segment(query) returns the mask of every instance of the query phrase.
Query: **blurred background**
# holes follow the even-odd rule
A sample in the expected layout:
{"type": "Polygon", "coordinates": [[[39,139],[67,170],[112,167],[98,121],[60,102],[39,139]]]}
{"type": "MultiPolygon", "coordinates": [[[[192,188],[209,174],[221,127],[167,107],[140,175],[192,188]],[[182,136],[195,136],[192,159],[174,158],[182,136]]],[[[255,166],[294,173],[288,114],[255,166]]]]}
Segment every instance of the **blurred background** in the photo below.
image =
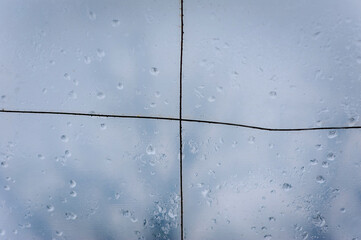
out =
{"type": "MultiPolygon", "coordinates": [[[[289,2],[284,0],[266,1],[207,0],[189,1],[184,0],[183,113],[184,118],[232,122],[272,128],[294,128],[360,125],[361,101],[361,4],[358,0],[289,2]]],[[[0,113],[0,239],[180,239],[179,121],[105,118],[74,116],[0,113]]],[[[111,1],[88,1],[1,0],[0,5],[0,109],[77,112],[144,116],[179,117],[179,72],[181,39],[180,2],[163,0],[111,1]]],[[[360,148],[360,129],[293,132],[270,132],[218,125],[183,122],[183,151],[184,227],[185,239],[361,239],[360,148]]]]}

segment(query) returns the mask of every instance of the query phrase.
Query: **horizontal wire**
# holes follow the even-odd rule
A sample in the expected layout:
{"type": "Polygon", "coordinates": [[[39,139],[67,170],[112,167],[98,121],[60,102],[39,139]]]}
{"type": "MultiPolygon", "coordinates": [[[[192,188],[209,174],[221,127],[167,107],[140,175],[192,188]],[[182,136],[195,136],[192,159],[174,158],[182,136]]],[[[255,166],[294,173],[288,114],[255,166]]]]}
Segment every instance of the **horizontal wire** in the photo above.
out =
{"type": "Polygon", "coordinates": [[[321,127],[299,128],[269,128],[257,126],[242,124],[227,122],[214,121],[195,119],[181,118],[164,117],[150,116],[128,115],[102,114],[94,113],[69,112],[44,111],[17,110],[11,110],[1,109],[0,112],[5,113],[35,114],[59,115],[82,116],[94,117],[115,118],[143,119],[164,120],[172,121],[176,121],[193,122],[220,125],[239,127],[259,130],[266,131],[282,132],[305,131],[328,130],[334,130],[361,129],[361,126],[351,126],[329,127],[321,127]]]}
{"type": "Polygon", "coordinates": [[[141,119],[147,119],[162,120],[179,121],[179,118],[164,117],[150,116],[127,115],[104,114],[95,113],[91,113],[71,112],[67,112],[47,111],[42,111],[22,110],[11,110],[1,109],[0,112],[7,113],[12,113],[33,114],[37,114],[56,115],[60,115],[81,116],[95,117],[112,118],[128,118],[132,119],[136,118],[141,119]]]}

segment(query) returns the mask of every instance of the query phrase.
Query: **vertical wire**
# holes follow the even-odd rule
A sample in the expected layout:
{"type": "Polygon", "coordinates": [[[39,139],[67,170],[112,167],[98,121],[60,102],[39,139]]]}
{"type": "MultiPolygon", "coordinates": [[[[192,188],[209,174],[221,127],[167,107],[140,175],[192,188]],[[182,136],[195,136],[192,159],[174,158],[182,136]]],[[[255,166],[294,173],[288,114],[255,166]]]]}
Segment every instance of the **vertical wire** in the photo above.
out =
{"type": "Polygon", "coordinates": [[[182,84],[183,62],[183,37],[184,33],[183,12],[183,0],[180,0],[180,4],[181,24],[181,39],[180,60],[180,71],[179,88],[180,92],[179,93],[179,142],[180,150],[179,148],[180,155],[179,153],[180,159],[180,191],[181,211],[181,240],[185,239],[184,238],[184,215],[183,194],[183,156],[182,151],[183,147],[182,132],[182,84]]]}

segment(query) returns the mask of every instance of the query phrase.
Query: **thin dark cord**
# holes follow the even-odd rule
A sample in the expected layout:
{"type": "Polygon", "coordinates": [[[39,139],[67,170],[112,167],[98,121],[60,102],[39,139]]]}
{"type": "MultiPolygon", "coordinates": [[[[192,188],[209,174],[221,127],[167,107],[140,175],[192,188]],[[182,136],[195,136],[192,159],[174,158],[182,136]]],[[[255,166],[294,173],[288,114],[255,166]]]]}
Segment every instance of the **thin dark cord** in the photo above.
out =
{"type": "Polygon", "coordinates": [[[132,119],[136,118],[143,119],[166,120],[175,121],[179,121],[179,118],[164,117],[150,116],[129,115],[123,115],[107,114],[91,113],[71,112],[67,112],[47,111],[43,111],[13,110],[8,110],[2,109],[0,112],[7,113],[11,113],[32,114],[36,114],[57,115],[61,115],[82,116],[94,117],[113,118],[128,118],[132,119]]]}
{"type": "Polygon", "coordinates": [[[182,119],[182,121],[191,122],[203,123],[221,125],[232,126],[246,128],[260,130],[264,131],[283,132],[307,131],[326,130],[351,129],[361,129],[361,126],[350,126],[330,127],[320,127],[300,128],[269,128],[242,124],[226,122],[212,121],[207,120],[189,119],[182,119]]]}
{"type": "Polygon", "coordinates": [[[183,191],[183,156],[182,151],[183,147],[182,132],[182,84],[183,62],[183,39],[184,35],[183,8],[183,0],[180,0],[181,8],[180,7],[181,15],[181,35],[180,64],[180,75],[179,84],[180,88],[179,97],[179,144],[180,150],[179,148],[180,156],[180,188],[181,214],[181,240],[185,239],[184,238],[184,228],[183,221],[184,223],[184,218],[183,191]]]}
{"type": "Polygon", "coordinates": [[[82,116],[94,117],[113,118],[125,118],[136,119],[134,118],[143,119],[163,120],[174,121],[179,121],[202,123],[210,124],[231,126],[238,127],[253,129],[265,131],[282,132],[305,131],[330,130],[334,130],[361,129],[361,126],[352,126],[328,127],[294,128],[269,128],[250,125],[241,124],[235,123],[214,121],[194,119],[189,119],[185,118],[181,119],[180,118],[164,117],[150,116],[128,115],[120,115],[106,114],[90,113],[68,112],[43,111],[38,111],[16,110],[9,110],[1,109],[0,112],[5,113],[31,114],[59,115],[82,116]]]}

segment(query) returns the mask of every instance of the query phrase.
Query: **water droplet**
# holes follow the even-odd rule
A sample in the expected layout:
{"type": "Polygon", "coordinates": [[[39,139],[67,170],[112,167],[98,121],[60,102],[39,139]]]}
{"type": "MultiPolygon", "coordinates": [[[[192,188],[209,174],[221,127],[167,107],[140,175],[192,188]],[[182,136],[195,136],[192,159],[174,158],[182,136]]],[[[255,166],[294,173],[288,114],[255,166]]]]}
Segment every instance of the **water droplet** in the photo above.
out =
{"type": "Polygon", "coordinates": [[[345,208],[341,208],[340,210],[343,214],[344,213],[346,212],[345,208]]]}
{"type": "Polygon", "coordinates": [[[317,159],[311,159],[310,162],[311,165],[317,165],[318,163],[317,159]]]}
{"type": "Polygon", "coordinates": [[[84,63],[86,64],[90,64],[91,62],[91,58],[87,56],[84,56],[84,63]]]}
{"type": "Polygon", "coordinates": [[[218,86],[217,89],[217,91],[221,93],[222,91],[223,93],[223,87],[222,86],[218,86]]]}
{"type": "Polygon", "coordinates": [[[123,216],[126,217],[130,217],[131,214],[130,213],[128,210],[121,209],[120,211],[123,216]]]}
{"type": "Polygon", "coordinates": [[[216,98],[215,96],[211,96],[208,98],[208,102],[213,103],[211,102],[215,102],[216,98]]]}
{"type": "Polygon", "coordinates": [[[321,227],[325,226],[326,222],[324,218],[324,217],[319,214],[316,214],[318,215],[312,217],[312,222],[315,226],[320,227],[321,227]]]}
{"type": "Polygon", "coordinates": [[[327,159],[331,161],[335,160],[336,155],[333,153],[331,152],[327,154],[327,159]]]}
{"type": "Polygon", "coordinates": [[[70,196],[72,197],[76,197],[77,196],[77,192],[73,190],[73,191],[70,192],[70,196]]]}
{"type": "Polygon", "coordinates": [[[322,145],[320,144],[316,144],[315,147],[317,150],[322,150],[322,145]]]}
{"type": "Polygon", "coordinates": [[[130,218],[131,222],[135,223],[138,222],[138,219],[134,217],[132,217],[130,218]]]}
{"type": "Polygon", "coordinates": [[[117,201],[120,197],[120,193],[115,193],[115,198],[117,201]]]}
{"type": "Polygon", "coordinates": [[[268,234],[266,234],[265,236],[264,234],[264,239],[267,240],[271,240],[272,239],[272,235],[268,234]]]}
{"type": "Polygon", "coordinates": [[[292,185],[288,183],[284,183],[282,186],[282,189],[286,191],[288,191],[292,189],[292,185]]]}
{"type": "Polygon", "coordinates": [[[323,161],[322,164],[323,169],[324,168],[328,168],[329,167],[329,163],[327,161],[323,161]]]}
{"type": "Polygon", "coordinates": [[[248,143],[253,144],[255,143],[255,137],[254,136],[250,136],[248,139],[248,143]]]}
{"type": "Polygon", "coordinates": [[[316,181],[321,184],[325,182],[325,178],[322,176],[320,175],[316,177],[316,181]]]}
{"type": "Polygon", "coordinates": [[[55,231],[56,235],[58,236],[62,236],[63,234],[63,232],[61,231],[55,231]]]}
{"type": "Polygon", "coordinates": [[[68,94],[68,98],[73,99],[77,99],[77,95],[74,91],[70,91],[68,94]]]}
{"type": "Polygon", "coordinates": [[[5,161],[3,161],[0,163],[1,167],[6,168],[8,167],[8,163],[5,161]]]}
{"type": "Polygon", "coordinates": [[[157,98],[161,97],[161,95],[159,91],[156,91],[154,95],[155,95],[156,99],[157,98]]]}
{"type": "Polygon", "coordinates": [[[64,142],[68,142],[68,139],[66,135],[63,135],[59,138],[64,142]]]}
{"type": "Polygon", "coordinates": [[[348,124],[350,126],[355,126],[356,124],[359,120],[359,116],[354,116],[350,118],[349,117],[348,124]]]}
{"type": "Polygon", "coordinates": [[[98,91],[97,93],[97,97],[100,101],[101,100],[105,98],[105,94],[102,92],[98,91]]]}
{"type": "Polygon", "coordinates": [[[89,19],[93,21],[96,20],[96,14],[94,12],[90,11],[88,13],[89,19]]]}
{"type": "Polygon", "coordinates": [[[277,96],[277,92],[275,91],[271,91],[270,90],[269,95],[271,98],[276,98],[277,96]]]}
{"type": "Polygon", "coordinates": [[[4,236],[6,232],[4,231],[6,230],[0,229],[0,236],[4,236]]]}
{"type": "Polygon", "coordinates": [[[156,103],[152,102],[150,105],[151,108],[155,108],[156,107],[156,103]]]}
{"type": "Polygon", "coordinates": [[[100,58],[104,58],[105,57],[105,53],[104,50],[98,48],[97,51],[97,56],[100,58]]]}
{"type": "Polygon", "coordinates": [[[66,74],[65,72],[64,77],[66,80],[70,80],[71,78],[69,74],[67,72],[66,74]]]}
{"type": "Polygon", "coordinates": [[[47,89],[45,88],[43,88],[42,91],[43,94],[46,94],[47,93],[47,89]]]}
{"type": "Polygon", "coordinates": [[[107,127],[105,123],[101,123],[100,126],[102,130],[105,130],[107,127]]]}
{"type": "Polygon", "coordinates": [[[308,237],[309,236],[307,232],[304,232],[301,237],[302,237],[302,240],[306,240],[308,237]]]}
{"type": "Polygon", "coordinates": [[[159,72],[158,68],[154,67],[153,66],[150,70],[150,72],[152,75],[156,76],[160,73],[159,72]]]}
{"type": "Polygon", "coordinates": [[[269,217],[269,221],[274,222],[277,220],[273,217],[269,217]]]}
{"type": "Polygon", "coordinates": [[[71,212],[67,212],[65,213],[66,219],[67,220],[74,220],[78,217],[77,216],[75,213],[71,212]]]}
{"type": "Polygon", "coordinates": [[[10,190],[10,186],[9,185],[5,185],[4,188],[5,191],[9,191],[10,190]]]}
{"type": "Polygon", "coordinates": [[[71,152],[69,150],[65,150],[64,155],[65,153],[65,157],[69,157],[67,158],[71,157],[71,152]]]}
{"type": "Polygon", "coordinates": [[[148,145],[146,149],[146,153],[149,155],[154,155],[155,153],[155,149],[151,144],[149,145],[148,145]]]}
{"type": "Polygon", "coordinates": [[[316,39],[318,39],[319,35],[320,37],[321,31],[316,31],[318,32],[313,33],[313,37],[316,39]]]}
{"type": "Polygon", "coordinates": [[[77,184],[75,180],[70,180],[69,183],[70,184],[70,188],[75,188],[77,184]]]}
{"type": "Polygon", "coordinates": [[[333,139],[333,138],[337,137],[337,133],[336,130],[332,130],[328,132],[328,137],[329,139],[333,139]]]}
{"type": "Polygon", "coordinates": [[[55,210],[54,206],[49,204],[49,205],[46,206],[48,212],[53,212],[55,210]]]}
{"type": "Polygon", "coordinates": [[[120,90],[122,90],[124,87],[123,83],[119,82],[117,85],[117,89],[120,90]]]}
{"type": "Polygon", "coordinates": [[[116,19],[113,19],[111,24],[112,24],[113,27],[118,27],[120,24],[120,20],[116,19]]]}
{"type": "Polygon", "coordinates": [[[177,214],[173,212],[174,211],[170,209],[168,212],[168,216],[172,218],[173,220],[176,216],[177,218],[177,214]]]}

